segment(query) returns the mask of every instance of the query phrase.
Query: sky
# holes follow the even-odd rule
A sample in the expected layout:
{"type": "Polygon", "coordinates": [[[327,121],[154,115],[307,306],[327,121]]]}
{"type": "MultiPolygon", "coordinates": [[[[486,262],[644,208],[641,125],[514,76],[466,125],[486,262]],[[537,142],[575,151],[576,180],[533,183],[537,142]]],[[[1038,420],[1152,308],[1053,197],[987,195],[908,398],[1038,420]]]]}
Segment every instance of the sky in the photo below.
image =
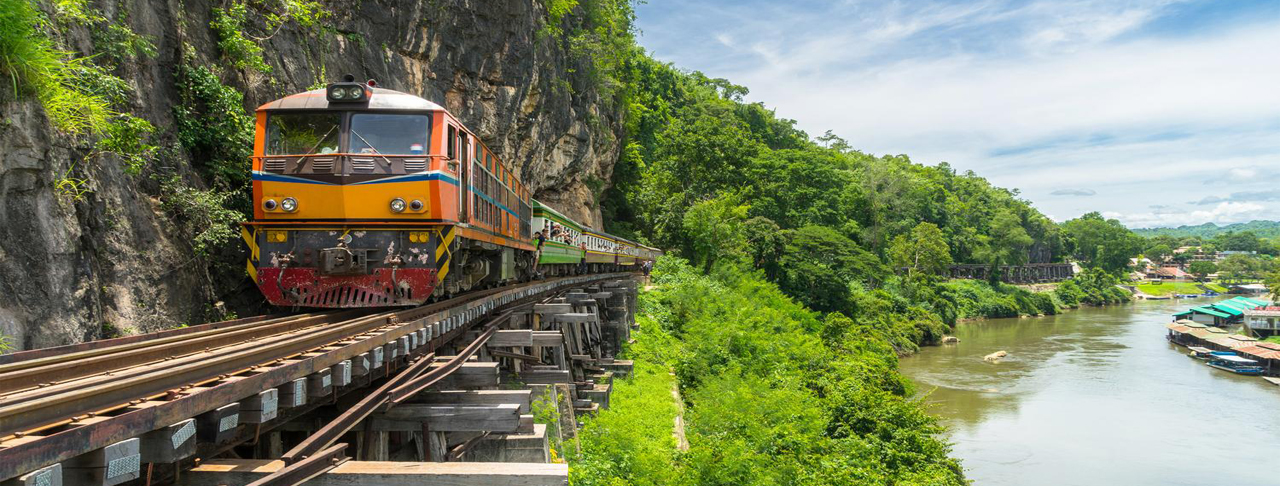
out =
{"type": "Polygon", "coordinates": [[[814,137],[830,130],[864,153],[909,155],[914,162],[932,165],[945,161],[958,170],[973,170],[999,186],[1015,188],[1045,214],[1060,222],[1096,210],[1133,228],[1244,222],[1256,219],[1280,220],[1280,1],[1072,0],[1063,1],[649,0],[637,7],[640,42],[655,58],[750,88],[746,101],[763,103],[814,137]]]}

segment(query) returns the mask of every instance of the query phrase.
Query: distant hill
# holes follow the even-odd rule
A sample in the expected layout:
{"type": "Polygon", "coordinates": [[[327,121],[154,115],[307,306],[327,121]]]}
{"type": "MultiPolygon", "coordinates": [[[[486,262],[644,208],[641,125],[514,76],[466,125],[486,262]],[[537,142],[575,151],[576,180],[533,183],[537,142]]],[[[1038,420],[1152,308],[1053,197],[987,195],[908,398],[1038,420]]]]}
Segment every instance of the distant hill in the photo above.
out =
{"type": "Polygon", "coordinates": [[[1145,228],[1132,230],[1137,234],[1146,237],[1165,235],[1177,237],[1184,237],[1197,236],[1203,238],[1211,238],[1221,233],[1250,231],[1262,238],[1275,238],[1280,237],[1280,221],[1255,220],[1247,223],[1239,223],[1222,226],[1212,223],[1190,226],[1185,225],[1174,228],[1145,228]]]}

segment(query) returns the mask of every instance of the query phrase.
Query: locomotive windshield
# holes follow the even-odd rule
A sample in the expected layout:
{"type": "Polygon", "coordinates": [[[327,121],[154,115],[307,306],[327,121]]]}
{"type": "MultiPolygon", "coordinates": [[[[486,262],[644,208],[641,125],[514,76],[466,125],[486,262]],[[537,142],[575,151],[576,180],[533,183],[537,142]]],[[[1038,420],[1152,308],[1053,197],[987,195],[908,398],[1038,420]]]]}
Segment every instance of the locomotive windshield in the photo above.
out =
{"type": "Polygon", "coordinates": [[[266,135],[266,155],[300,155],[333,153],[338,151],[341,116],[337,113],[287,113],[268,116],[266,135]]]}
{"type": "Polygon", "coordinates": [[[352,114],[350,125],[350,136],[349,141],[351,153],[369,153],[403,155],[418,155],[426,153],[427,141],[429,136],[430,124],[428,115],[362,113],[352,114]]]}

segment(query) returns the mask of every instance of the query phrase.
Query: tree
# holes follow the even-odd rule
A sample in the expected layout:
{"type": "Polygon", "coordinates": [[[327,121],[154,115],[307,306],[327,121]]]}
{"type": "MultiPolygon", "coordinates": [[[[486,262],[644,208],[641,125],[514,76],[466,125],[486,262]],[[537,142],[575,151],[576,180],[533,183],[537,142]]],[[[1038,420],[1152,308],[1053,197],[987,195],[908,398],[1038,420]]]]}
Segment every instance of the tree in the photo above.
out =
{"type": "Polygon", "coordinates": [[[1194,261],[1196,262],[1191,262],[1188,268],[1190,272],[1195,275],[1199,281],[1207,281],[1208,275],[1218,272],[1217,265],[1212,262],[1204,261],[1194,261]]]}
{"type": "Polygon", "coordinates": [[[1069,250],[1076,258],[1087,266],[1100,268],[1109,272],[1118,273],[1128,267],[1129,259],[1138,255],[1142,249],[1143,239],[1114,219],[1105,219],[1099,212],[1091,212],[1063,223],[1063,230],[1066,234],[1069,250]]]}
{"type": "Polygon", "coordinates": [[[1150,259],[1154,262],[1162,262],[1167,261],[1168,257],[1172,254],[1172,250],[1167,244],[1159,243],[1148,248],[1144,251],[1144,255],[1149,259],[1150,259]]]}
{"type": "Polygon", "coordinates": [[[1265,271],[1265,265],[1259,257],[1243,254],[1232,254],[1223,259],[1218,266],[1219,273],[1224,281],[1237,282],[1253,280],[1260,278],[1265,271]]]}
{"type": "Polygon", "coordinates": [[[952,262],[950,250],[940,229],[933,223],[924,222],[917,225],[909,234],[899,235],[893,240],[889,249],[889,255],[893,265],[898,268],[907,268],[909,276],[919,272],[930,275],[943,274],[952,262]]]}
{"type": "Polygon", "coordinates": [[[1269,291],[1270,297],[1273,302],[1280,302],[1280,270],[1276,270],[1268,274],[1265,280],[1265,284],[1269,291]]]}
{"type": "Polygon", "coordinates": [[[883,279],[888,273],[879,259],[856,243],[830,228],[812,225],[788,232],[788,241],[780,262],[779,286],[786,292],[815,310],[826,312],[845,310],[850,306],[850,284],[856,282],[873,284],[883,279]]]}
{"type": "Polygon", "coordinates": [[[1233,251],[1256,252],[1262,250],[1263,244],[1261,240],[1252,232],[1248,231],[1242,232],[1231,232],[1220,235],[1215,239],[1220,249],[1226,251],[1233,251]]]}
{"type": "Polygon", "coordinates": [[[748,206],[738,204],[735,197],[729,193],[716,198],[696,203],[686,212],[683,221],[683,227],[691,253],[692,260],[701,263],[705,272],[709,272],[716,262],[727,257],[740,255],[746,244],[743,228],[743,222],[746,218],[748,206]]]}

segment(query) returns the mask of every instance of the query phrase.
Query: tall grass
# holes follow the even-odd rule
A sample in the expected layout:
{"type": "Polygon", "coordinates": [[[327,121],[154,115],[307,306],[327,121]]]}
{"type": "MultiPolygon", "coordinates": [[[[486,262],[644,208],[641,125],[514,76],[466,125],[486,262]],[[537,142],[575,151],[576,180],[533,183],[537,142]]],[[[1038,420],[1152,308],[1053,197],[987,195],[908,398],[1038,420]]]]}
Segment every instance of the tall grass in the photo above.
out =
{"type": "Polygon", "coordinates": [[[85,58],[73,58],[72,53],[58,49],[42,28],[46,23],[42,15],[30,0],[0,0],[0,74],[7,78],[17,96],[34,95],[44,107],[51,121],[60,131],[73,135],[102,133],[115,114],[102,96],[81,91],[74,87],[82,81],[80,73],[93,70],[85,58]]]}

